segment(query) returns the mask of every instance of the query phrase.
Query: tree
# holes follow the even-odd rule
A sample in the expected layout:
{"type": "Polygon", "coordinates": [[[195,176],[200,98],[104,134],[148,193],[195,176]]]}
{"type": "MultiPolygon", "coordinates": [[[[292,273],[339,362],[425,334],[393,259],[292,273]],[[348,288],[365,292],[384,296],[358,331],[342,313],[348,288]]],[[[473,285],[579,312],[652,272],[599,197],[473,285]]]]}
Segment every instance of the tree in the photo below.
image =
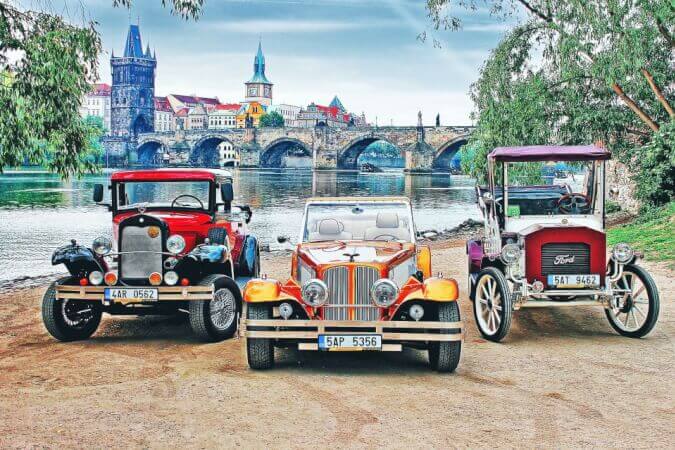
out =
{"type": "MultiPolygon", "coordinates": [[[[668,99],[673,93],[673,71],[675,8],[670,0],[599,0],[591,2],[580,0],[502,0],[469,1],[465,0],[427,0],[427,6],[435,28],[454,29],[461,27],[461,21],[449,14],[453,7],[489,5],[494,16],[505,18],[519,11],[525,14],[526,20],[505,36],[483,67],[479,79],[472,87],[471,94],[476,107],[474,115],[477,125],[473,140],[477,145],[476,176],[484,173],[485,155],[492,147],[500,145],[556,142],[567,144],[587,143],[601,140],[626,163],[637,160],[636,149],[648,145],[664,125],[670,126],[674,119],[673,110],[668,99]]],[[[672,139],[672,133],[662,133],[663,139],[672,139]]],[[[668,189],[667,185],[662,184],[652,189],[668,189]]],[[[642,199],[656,198],[643,192],[642,199]]]]}
{"type": "MultiPolygon", "coordinates": [[[[82,98],[90,89],[91,84],[97,80],[97,63],[101,45],[95,22],[91,21],[78,26],[55,14],[47,12],[22,10],[0,1],[0,173],[4,167],[18,165],[28,160],[31,164],[40,164],[64,177],[74,174],[79,175],[97,169],[90,159],[81,156],[90,146],[91,126],[80,118],[78,110],[82,98]]],[[[170,5],[172,13],[185,18],[197,18],[204,0],[161,0],[162,5],[170,5]]],[[[111,0],[114,6],[130,6],[132,0],[111,0]]]]}
{"type": "Polygon", "coordinates": [[[264,114],[261,116],[259,121],[260,127],[270,127],[277,128],[284,127],[284,119],[282,115],[275,111],[264,114]]]}

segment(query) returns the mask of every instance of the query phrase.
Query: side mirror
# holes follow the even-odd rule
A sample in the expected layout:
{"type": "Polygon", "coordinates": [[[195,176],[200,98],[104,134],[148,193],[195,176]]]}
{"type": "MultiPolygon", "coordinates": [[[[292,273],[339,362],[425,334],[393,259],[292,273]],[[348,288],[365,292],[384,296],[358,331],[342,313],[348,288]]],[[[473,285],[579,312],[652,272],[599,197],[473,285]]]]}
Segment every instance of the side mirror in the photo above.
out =
{"type": "Polygon", "coordinates": [[[224,183],[222,184],[221,185],[221,195],[223,202],[227,203],[231,203],[232,202],[234,198],[234,194],[233,187],[231,183],[224,183]]]}
{"type": "Polygon", "coordinates": [[[103,200],[104,191],[104,187],[103,184],[96,184],[94,185],[93,196],[93,201],[96,203],[101,203],[103,200]]]}

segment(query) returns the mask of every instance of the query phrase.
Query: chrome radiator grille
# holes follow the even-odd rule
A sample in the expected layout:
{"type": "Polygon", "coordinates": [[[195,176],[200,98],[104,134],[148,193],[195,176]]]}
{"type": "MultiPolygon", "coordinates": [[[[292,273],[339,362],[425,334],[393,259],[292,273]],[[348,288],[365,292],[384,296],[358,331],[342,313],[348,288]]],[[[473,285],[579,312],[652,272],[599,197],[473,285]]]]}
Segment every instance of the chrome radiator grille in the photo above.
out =
{"type": "Polygon", "coordinates": [[[582,243],[566,243],[562,244],[554,243],[549,243],[542,246],[541,255],[541,271],[543,275],[554,274],[590,274],[590,248],[588,244],[582,243]]]}
{"type": "Polygon", "coordinates": [[[379,316],[379,309],[372,305],[370,298],[370,290],[373,284],[379,277],[379,271],[375,268],[363,266],[357,266],[350,271],[349,267],[341,266],[327,269],[324,273],[324,279],[329,291],[329,299],[323,311],[325,320],[350,320],[350,310],[354,310],[352,320],[377,320],[379,316]],[[353,283],[354,291],[352,300],[350,300],[350,276],[353,276],[353,283]],[[351,305],[361,305],[355,308],[351,305]]]}
{"type": "Polygon", "coordinates": [[[121,229],[120,250],[121,253],[120,258],[121,278],[148,278],[151,273],[156,272],[162,273],[162,239],[161,234],[154,238],[149,237],[147,227],[127,226],[121,229]]]}

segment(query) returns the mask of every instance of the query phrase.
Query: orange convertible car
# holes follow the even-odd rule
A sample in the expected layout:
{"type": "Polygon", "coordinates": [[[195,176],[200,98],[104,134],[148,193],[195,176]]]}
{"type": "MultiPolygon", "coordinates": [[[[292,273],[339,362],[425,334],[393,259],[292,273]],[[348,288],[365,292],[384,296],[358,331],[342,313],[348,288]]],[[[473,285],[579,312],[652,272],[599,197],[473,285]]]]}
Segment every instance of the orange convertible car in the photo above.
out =
{"type": "Polygon", "coordinates": [[[454,372],[460,358],[463,327],[457,302],[458,288],[455,280],[431,276],[431,258],[429,247],[417,245],[411,206],[407,198],[386,197],[382,198],[314,198],[307,202],[299,241],[292,257],[291,278],[285,282],[264,278],[249,281],[243,294],[246,307],[244,326],[249,366],[254,369],[266,369],[274,366],[274,347],[279,346],[297,346],[298,350],[339,351],[400,351],[405,346],[428,350],[431,367],[442,372],[454,372]]]}

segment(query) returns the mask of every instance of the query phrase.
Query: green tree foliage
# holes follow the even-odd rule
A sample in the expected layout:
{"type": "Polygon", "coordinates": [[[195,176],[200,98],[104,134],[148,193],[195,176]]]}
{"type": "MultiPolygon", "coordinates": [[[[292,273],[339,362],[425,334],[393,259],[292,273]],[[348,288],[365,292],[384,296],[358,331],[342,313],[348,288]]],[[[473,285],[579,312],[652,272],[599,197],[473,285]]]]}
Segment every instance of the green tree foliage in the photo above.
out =
{"type": "Polygon", "coordinates": [[[669,124],[662,126],[651,141],[639,150],[640,157],[638,158],[640,178],[637,187],[637,195],[651,204],[659,205],[675,201],[675,122],[670,122],[669,124]]]}
{"type": "Polygon", "coordinates": [[[275,111],[264,114],[260,117],[260,122],[259,120],[260,127],[272,127],[279,128],[284,126],[284,119],[282,115],[275,111]]]}
{"type": "MultiPolygon", "coordinates": [[[[50,12],[23,10],[0,1],[0,173],[3,167],[19,165],[25,162],[41,165],[63,177],[95,171],[96,167],[87,153],[91,143],[92,125],[81,119],[78,110],[83,97],[97,79],[97,63],[101,45],[95,22],[73,25],[70,21],[50,12]]],[[[204,0],[161,0],[163,5],[170,6],[173,13],[185,18],[196,18],[201,10],[204,0]]],[[[112,0],[113,5],[129,6],[132,0],[112,0]]]]}
{"type": "MultiPolygon", "coordinates": [[[[455,17],[457,8],[488,7],[497,18],[520,17],[526,18],[505,36],[482,68],[479,80],[472,86],[471,95],[475,103],[474,117],[477,127],[472,142],[476,149],[476,160],[471,166],[471,173],[484,178],[486,155],[495,146],[550,143],[583,144],[601,141],[623,161],[641,167],[637,175],[641,182],[649,173],[667,173],[667,158],[655,156],[653,164],[661,164],[660,168],[643,164],[643,153],[652,141],[658,141],[657,147],[664,150],[673,147],[672,132],[661,130],[672,127],[673,111],[668,99],[673,96],[675,6],[671,0],[489,0],[428,0],[427,5],[432,22],[437,29],[458,29],[462,21],[455,17]]],[[[664,195],[654,195],[658,189],[671,189],[666,197],[673,197],[672,186],[653,183],[638,192],[644,201],[664,201],[664,195]]]]}

